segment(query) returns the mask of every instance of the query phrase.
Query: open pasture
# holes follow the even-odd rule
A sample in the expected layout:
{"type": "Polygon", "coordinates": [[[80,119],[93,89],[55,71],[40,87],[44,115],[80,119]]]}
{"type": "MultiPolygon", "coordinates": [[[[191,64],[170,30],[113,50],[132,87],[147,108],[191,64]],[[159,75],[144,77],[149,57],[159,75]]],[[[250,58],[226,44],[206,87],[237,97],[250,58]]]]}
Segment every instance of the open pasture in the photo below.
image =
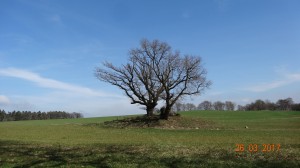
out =
{"type": "Polygon", "coordinates": [[[300,112],[255,111],[251,112],[225,111],[193,111],[180,113],[186,119],[187,123],[189,118],[199,118],[213,122],[211,126],[202,128],[176,129],[168,128],[164,129],[152,128],[111,128],[103,126],[103,122],[123,118],[125,117],[112,117],[92,118],[72,119],[5,122],[0,122],[0,167],[118,167],[213,167],[272,167],[276,166],[283,167],[299,167],[300,163],[300,112]]]}

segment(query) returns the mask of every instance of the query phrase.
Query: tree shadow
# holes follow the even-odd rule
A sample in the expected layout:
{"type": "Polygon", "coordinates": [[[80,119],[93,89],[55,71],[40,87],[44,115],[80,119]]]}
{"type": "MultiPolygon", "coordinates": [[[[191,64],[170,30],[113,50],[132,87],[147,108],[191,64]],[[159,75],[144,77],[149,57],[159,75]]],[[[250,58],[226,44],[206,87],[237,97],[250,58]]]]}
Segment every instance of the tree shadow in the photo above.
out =
{"type": "Polygon", "coordinates": [[[183,155],[185,154],[175,154],[171,151],[178,149],[167,148],[169,155],[163,155],[159,152],[165,150],[158,147],[147,146],[147,147],[124,145],[97,145],[88,147],[84,146],[78,147],[73,147],[57,145],[38,145],[15,142],[15,141],[0,141],[0,167],[14,167],[18,168],[29,167],[103,167],[168,167],[176,168],[183,167],[299,167],[299,157],[295,155],[287,156],[281,155],[282,158],[272,159],[264,157],[259,157],[255,155],[237,155],[236,153],[225,150],[215,149],[213,148],[204,153],[200,151],[193,154],[183,155]]]}

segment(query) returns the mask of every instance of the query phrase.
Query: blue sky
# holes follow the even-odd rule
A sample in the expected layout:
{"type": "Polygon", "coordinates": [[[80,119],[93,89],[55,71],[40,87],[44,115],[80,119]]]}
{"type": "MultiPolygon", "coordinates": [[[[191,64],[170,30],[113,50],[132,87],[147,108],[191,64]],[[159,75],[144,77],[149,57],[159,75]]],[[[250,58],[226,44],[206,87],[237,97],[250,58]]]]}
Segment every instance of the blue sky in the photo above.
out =
{"type": "Polygon", "coordinates": [[[205,67],[208,71],[208,77],[214,84],[200,96],[184,99],[197,104],[204,100],[217,101],[231,100],[239,104],[244,104],[259,99],[275,101],[280,98],[292,97],[295,102],[300,102],[300,0],[191,0],[187,1],[179,0],[130,0],[126,1],[116,0],[0,0],[0,109],[13,110],[61,110],[81,112],[87,117],[144,113],[135,105],[131,105],[122,92],[109,84],[100,82],[93,76],[94,68],[106,60],[118,65],[126,63],[129,49],[138,47],[141,39],[146,38],[150,40],[157,39],[168,43],[183,54],[200,55],[203,59],[205,67]]]}

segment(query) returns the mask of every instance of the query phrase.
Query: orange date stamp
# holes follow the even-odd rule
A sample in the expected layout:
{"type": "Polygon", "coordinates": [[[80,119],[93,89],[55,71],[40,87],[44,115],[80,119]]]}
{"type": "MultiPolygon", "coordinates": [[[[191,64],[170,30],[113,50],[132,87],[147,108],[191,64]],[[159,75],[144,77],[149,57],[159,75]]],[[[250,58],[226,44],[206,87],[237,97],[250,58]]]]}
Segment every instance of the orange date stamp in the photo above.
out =
{"type": "Polygon", "coordinates": [[[279,144],[260,144],[262,145],[256,144],[247,144],[249,145],[241,144],[236,144],[235,152],[275,152],[280,151],[280,149],[281,145],[279,144]]]}

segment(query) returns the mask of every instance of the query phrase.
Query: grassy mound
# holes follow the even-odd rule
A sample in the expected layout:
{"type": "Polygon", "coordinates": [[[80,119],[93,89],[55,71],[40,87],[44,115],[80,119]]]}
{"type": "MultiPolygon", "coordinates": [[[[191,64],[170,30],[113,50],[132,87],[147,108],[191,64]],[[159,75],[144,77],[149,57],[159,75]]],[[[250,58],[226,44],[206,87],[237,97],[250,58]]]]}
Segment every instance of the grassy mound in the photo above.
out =
{"type": "Polygon", "coordinates": [[[201,129],[205,128],[208,129],[215,128],[216,124],[212,121],[206,120],[199,118],[193,118],[184,116],[176,115],[174,116],[170,116],[168,120],[163,120],[159,119],[159,116],[151,116],[153,117],[143,116],[131,117],[118,120],[116,120],[108,121],[104,122],[104,126],[108,127],[121,128],[147,128],[151,127],[151,128],[172,129],[201,129]]]}

